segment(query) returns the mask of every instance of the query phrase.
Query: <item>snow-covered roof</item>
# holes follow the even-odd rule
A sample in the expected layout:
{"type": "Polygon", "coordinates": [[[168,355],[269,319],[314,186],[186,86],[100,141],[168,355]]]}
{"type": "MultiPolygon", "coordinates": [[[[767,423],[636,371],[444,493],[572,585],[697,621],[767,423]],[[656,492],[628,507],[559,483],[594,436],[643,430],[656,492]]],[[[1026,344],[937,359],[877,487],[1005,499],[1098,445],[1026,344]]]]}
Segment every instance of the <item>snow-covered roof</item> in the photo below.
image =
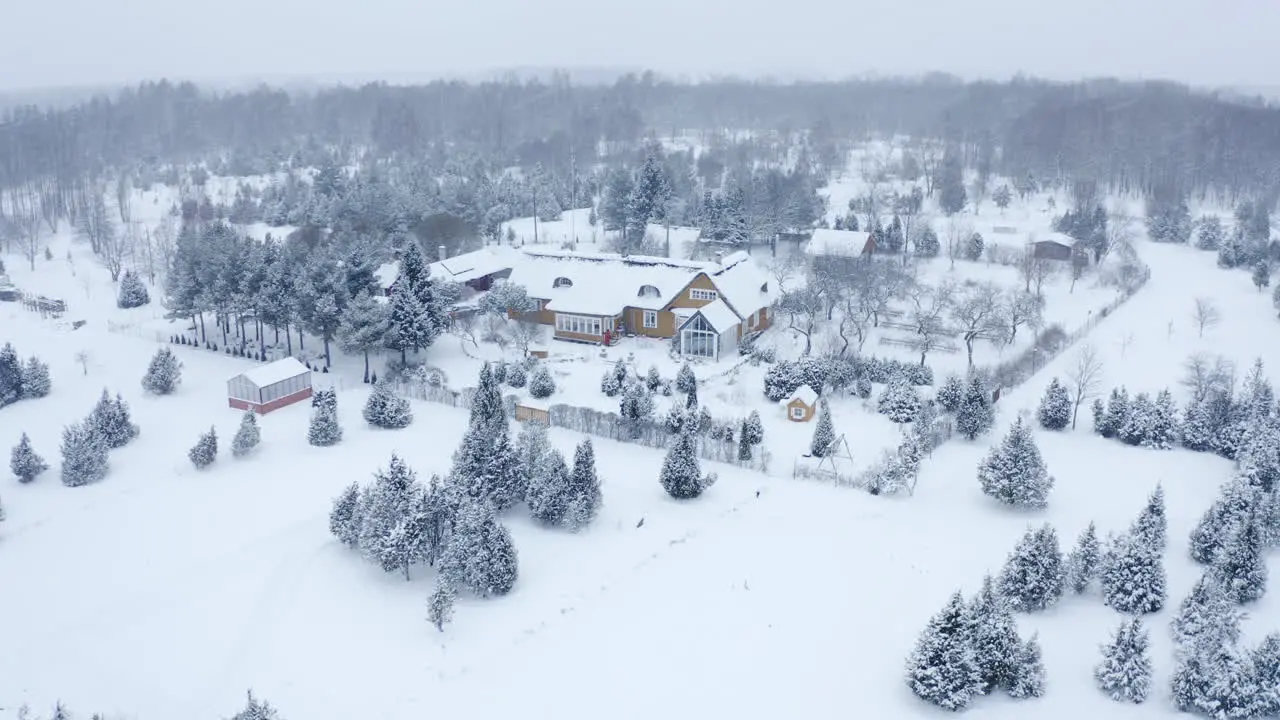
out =
{"type": "Polygon", "coordinates": [[[430,271],[433,276],[459,283],[467,282],[510,269],[519,261],[519,252],[507,246],[486,246],[481,249],[447,258],[430,264],[430,271]]]}
{"type": "Polygon", "coordinates": [[[862,255],[866,243],[870,236],[868,232],[818,228],[813,231],[810,239],[805,246],[805,253],[810,256],[817,256],[858,257],[862,255]]]}
{"type": "Polygon", "coordinates": [[[380,286],[384,289],[390,288],[398,277],[399,273],[399,261],[393,261],[380,266],[376,269],[374,274],[380,286]]]}
{"type": "Polygon", "coordinates": [[[1055,242],[1072,248],[1078,241],[1074,238],[1066,234],[1054,231],[1043,235],[1034,235],[1027,240],[1028,244],[1034,244],[1042,242],[1055,242]]]}
{"type": "Polygon", "coordinates": [[[615,254],[574,252],[525,248],[524,257],[513,269],[509,282],[523,286],[531,297],[549,300],[546,310],[561,312],[611,316],[619,314],[627,307],[657,310],[664,307],[700,272],[712,273],[720,268],[720,264],[646,256],[623,256],[615,254]]]}
{"type": "Polygon", "coordinates": [[[303,374],[310,373],[309,368],[294,357],[290,356],[249,370],[239,375],[260,389],[303,374]]]}
{"type": "MultiPolygon", "coordinates": [[[[694,310],[693,315],[702,315],[705,319],[717,332],[722,333],[741,323],[742,318],[730,308],[723,298],[718,299],[694,310]]],[[[692,318],[692,314],[689,319],[684,320],[686,324],[692,318]]]]}
{"type": "Polygon", "coordinates": [[[793,401],[798,400],[811,407],[817,403],[818,398],[818,394],[813,388],[808,385],[802,385],[793,392],[786,402],[788,404],[793,401]]]}
{"type": "Polygon", "coordinates": [[[745,318],[758,310],[771,304],[775,288],[771,287],[768,276],[752,259],[748,253],[741,251],[725,256],[721,261],[719,269],[711,273],[711,278],[722,296],[738,314],[741,318],[745,318]]]}

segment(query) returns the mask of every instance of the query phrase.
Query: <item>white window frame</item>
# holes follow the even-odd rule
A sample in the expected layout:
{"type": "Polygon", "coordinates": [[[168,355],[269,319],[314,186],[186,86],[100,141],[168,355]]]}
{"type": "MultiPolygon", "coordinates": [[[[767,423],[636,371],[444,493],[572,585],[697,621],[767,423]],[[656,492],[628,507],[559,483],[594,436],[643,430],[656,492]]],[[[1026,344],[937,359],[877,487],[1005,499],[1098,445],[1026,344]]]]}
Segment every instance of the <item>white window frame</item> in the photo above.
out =
{"type": "Polygon", "coordinates": [[[586,335],[599,337],[603,335],[604,326],[601,318],[597,316],[586,316],[556,313],[555,326],[557,331],[581,335],[586,335]]]}
{"type": "Polygon", "coordinates": [[[692,300],[703,301],[714,301],[718,299],[718,292],[714,290],[709,290],[698,288],[690,288],[690,297],[692,300]]]}
{"type": "Polygon", "coordinates": [[[656,329],[658,326],[658,315],[657,311],[651,310],[643,310],[643,320],[642,324],[645,329],[656,329]]]}
{"type": "Polygon", "coordinates": [[[804,419],[806,412],[805,407],[797,406],[792,408],[791,414],[793,419],[804,419]]]}

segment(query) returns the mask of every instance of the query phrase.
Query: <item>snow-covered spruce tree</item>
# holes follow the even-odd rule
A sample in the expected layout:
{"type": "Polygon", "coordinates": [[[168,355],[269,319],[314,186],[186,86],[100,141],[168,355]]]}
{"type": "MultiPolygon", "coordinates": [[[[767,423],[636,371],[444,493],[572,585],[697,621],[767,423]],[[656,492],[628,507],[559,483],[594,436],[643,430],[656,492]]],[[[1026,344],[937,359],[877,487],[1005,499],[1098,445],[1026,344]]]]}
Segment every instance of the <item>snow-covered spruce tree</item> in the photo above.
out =
{"type": "Polygon", "coordinates": [[[517,497],[526,498],[528,487],[543,470],[552,450],[547,434],[547,427],[539,422],[523,422],[514,449],[517,460],[517,466],[520,471],[518,486],[513,489],[517,497]]]}
{"type": "Polygon", "coordinates": [[[337,418],[336,403],[336,393],[332,390],[319,390],[313,398],[313,408],[308,431],[308,444],[319,447],[327,447],[335,445],[342,440],[343,432],[337,418]]]}
{"type": "Polygon", "coordinates": [[[505,595],[513,588],[518,576],[518,556],[509,532],[498,521],[492,507],[487,503],[464,500],[458,511],[456,523],[445,552],[441,571],[444,579],[456,586],[469,588],[480,597],[505,595]]]}
{"type": "Polygon", "coordinates": [[[535,367],[529,379],[529,393],[533,398],[542,399],[550,397],[556,390],[556,384],[547,366],[543,363],[538,363],[535,367]]]}
{"type": "Polygon", "coordinates": [[[1242,610],[1228,597],[1212,571],[1208,569],[1200,578],[1180,604],[1170,624],[1177,654],[1184,655],[1193,652],[1201,638],[1206,636],[1214,643],[1234,643],[1239,639],[1240,627],[1244,615],[1242,610]]]}
{"type": "Polygon", "coordinates": [[[1167,518],[1162,485],[1158,484],[1131,528],[1131,534],[1147,543],[1157,552],[1163,551],[1167,543],[1167,518]]]}
{"type": "Polygon", "coordinates": [[[1280,633],[1269,633],[1252,654],[1254,674],[1260,687],[1264,691],[1262,716],[1273,717],[1280,714],[1280,633]]]}
{"type": "Polygon", "coordinates": [[[1094,431],[1100,434],[1105,424],[1106,412],[1106,407],[1103,401],[1099,398],[1095,398],[1091,406],[1091,412],[1094,431]]]}
{"type": "Polygon", "coordinates": [[[645,383],[650,392],[658,393],[662,384],[662,379],[657,366],[650,366],[646,374],[645,383]]]}
{"type": "Polygon", "coordinates": [[[131,270],[126,270],[121,278],[117,300],[117,307],[124,309],[136,308],[149,304],[150,298],[148,291],[138,275],[131,270]]]}
{"type": "Polygon", "coordinates": [[[385,572],[401,571],[407,581],[411,579],[410,570],[411,566],[430,557],[434,540],[435,511],[428,491],[415,481],[408,488],[408,495],[394,525],[375,551],[376,560],[385,572]]]}
{"type": "Polygon", "coordinates": [[[1150,442],[1155,430],[1155,407],[1149,395],[1145,393],[1138,393],[1129,404],[1126,421],[1120,428],[1117,435],[1122,442],[1131,445],[1145,445],[1150,442]]]}
{"type": "Polygon", "coordinates": [[[31,483],[35,478],[48,469],[48,465],[34,450],[31,446],[30,440],[27,434],[23,433],[18,444],[12,450],[10,460],[10,469],[22,484],[31,483]]]}
{"type": "Polygon", "coordinates": [[[962,404],[965,392],[965,386],[961,378],[955,374],[950,374],[937,391],[936,398],[939,404],[945,412],[954,413],[958,411],[962,404]]]}
{"type": "Polygon", "coordinates": [[[398,396],[391,384],[384,380],[380,380],[374,387],[363,409],[363,418],[372,426],[385,429],[403,429],[412,423],[413,416],[409,401],[405,398],[398,396]]]}
{"type": "Polygon", "coordinates": [[[607,397],[615,397],[622,391],[628,374],[626,366],[623,360],[619,359],[615,363],[602,377],[601,386],[601,390],[607,397]]]}
{"type": "Polygon", "coordinates": [[[687,422],[665,457],[660,476],[660,483],[671,497],[682,500],[697,498],[711,483],[713,476],[702,476],[696,448],[697,439],[692,428],[687,422]]]}
{"type": "Polygon", "coordinates": [[[571,494],[571,478],[569,469],[563,455],[552,449],[541,461],[539,466],[531,471],[525,497],[526,502],[533,517],[548,525],[558,526],[562,524],[567,513],[571,494]]]}
{"type": "Polygon", "coordinates": [[[993,578],[989,575],[984,577],[981,590],[968,605],[966,619],[969,635],[968,640],[982,684],[981,692],[987,693],[1010,684],[1013,674],[1012,662],[1016,657],[1021,643],[1013,616],[1006,600],[995,591],[993,578]]]}
{"type": "Polygon", "coordinates": [[[22,376],[23,397],[27,399],[35,399],[47,396],[51,390],[51,379],[48,366],[33,354],[27,361],[23,367],[22,376]]]}
{"type": "Polygon", "coordinates": [[[1056,532],[1047,522],[1038,529],[1028,529],[1007,560],[997,582],[998,591],[1006,598],[1015,611],[1032,612],[1043,610],[1056,603],[1063,594],[1064,584],[1063,561],[1056,532]]]}
{"type": "Polygon", "coordinates": [[[1042,658],[1042,652],[1037,636],[1033,636],[1019,646],[1012,665],[1011,679],[1005,688],[1012,699],[1026,699],[1042,697],[1046,691],[1047,680],[1042,658]]]}
{"type": "Polygon", "coordinates": [[[744,421],[739,436],[739,441],[740,445],[748,446],[748,459],[750,459],[751,449],[763,442],[764,436],[764,430],[759,412],[754,409],[744,421]]]}
{"type": "Polygon", "coordinates": [[[352,482],[334,501],[329,518],[329,528],[331,533],[345,545],[353,549],[359,548],[361,495],[358,483],[352,482]]]}
{"type": "Polygon", "coordinates": [[[524,366],[518,362],[507,367],[506,382],[511,388],[524,388],[528,380],[528,374],[524,366]]]}
{"type": "Polygon", "coordinates": [[[1236,643],[1225,643],[1202,637],[1193,650],[1179,657],[1171,681],[1171,687],[1174,704],[1180,711],[1194,713],[1217,719],[1245,720],[1260,717],[1266,708],[1269,692],[1259,684],[1252,656],[1236,643]]]}
{"type": "Polygon", "coordinates": [[[902,373],[895,373],[878,400],[878,412],[884,415],[891,421],[899,424],[913,422],[919,414],[921,402],[914,388],[902,373]]]}
{"type": "Polygon", "coordinates": [[[1202,401],[1193,401],[1185,407],[1181,427],[1181,445],[1187,449],[1199,452],[1208,452],[1212,450],[1214,431],[1214,420],[1208,404],[1202,401]]]}
{"type": "Polygon", "coordinates": [[[967,439],[972,440],[988,431],[994,422],[994,410],[991,404],[991,396],[981,378],[975,375],[971,380],[967,387],[956,417],[956,429],[967,439]]]}
{"type": "Polygon", "coordinates": [[[1217,554],[1212,567],[1213,573],[1229,599],[1238,604],[1244,604],[1256,601],[1265,594],[1268,575],[1258,523],[1255,516],[1251,514],[1236,526],[1221,551],[1217,554]]]}
{"type": "Polygon", "coordinates": [[[820,403],[818,419],[810,446],[810,455],[817,458],[825,457],[833,448],[836,437],[828,403],[823,399],[820,403]]]}
{"type": "Polygon", "coordinates": [[[687,395],[691,393],[696,393],[697,387],[697,379],[689,363],[685,362],[682,366],[677,375],[676,382],[676,390],[681,393],[687,395]]]}
{"type": "Polygon", "coordinates": [[[854,384],[855,394],[862,399],[869,399],[873,391],[873,384],[869,377],[865,374],[861,374],[856,377],[854,384]]]}
{"type": "Polygon", "coordinates": [[[1097,537],[1095,524],[1091,521],[1088,526],[1080,535],[1075,546],[1066,559],[1066,580],[1069,587],[1077,594],[1081,594],[1087,591],[1092,582],[1098,578],[1101,562],[1101,549],[1097,537]]]}
{"type": "Polygon", "coordinates": [[[965,605],[961,595],[957,591],[940,612],[932,618],[918,640],[906,663],[906,682],[916,696],[945,710],[954,711],[964,709],[983,689],[983,680],[969,643],[969,627],[965,605]]]}
{"type": "Polygon", "coordinates": [[[1166,577],[1160,554],[1143,538],[1126,534],[1114,538],[1109,542],[1103,557],[1100,575],[1104,603],[1121,613],[1132,614],[1143,614],[1159,612],[1163,608],[1166,598],[1166,577]]]}
{"type": "Polygon", "coordinates": [[[23,369],[16,351],[10,343],[6,343],[0,350],[0,409],[23,398],[24,394],[23,383],[23,369]]]}
{"type": "Polygon", "coordinates": [[[117,449],[126,445],[139,434],[139,427],[132,423],[127,405],[118,393],[114,399],[110,397],[108,391],[104,389],[98,403],[91,413],[88,421],[109,449],[117,449]]]}
{"type": "MultiPolygon", "coordinates": [[[[418,483],[416,473],[398,455],[392,454],[386,470],[379,469],[375,472],[373,482],[359,493],[360,502],[356,515],[359,519],[357,544],[363,556],[372,562],[383,564],[387,546],[397,528],[408,515],[418,483]]],[[[393,561],[388,571],[395,571],[400,566],[393,561]]]]}
{"type": "Polygon", "coordinates": [[[250,689],[247,694],[248,698],[245,708],[232,717],[230,720],[279,720],[279,715],[276,709],[267,702],[259,699],[255,697],[250,689]]]}
{"type": "Polygon", "coordinates": [[[1150,693],[1153,670],[1150,655],[1150,636],[1137,617],[1122,621],[1109,642],[1102,647],[1103,659],[1093,672],[1099,689],[1115,701],[1138,703],[1143,703],[1150,693]]]}
{"type": "Polygon", "coordinates": [[[63,484],[70,487],[86,485],[103,479],[107,471],[107,446],[95,431],[91,423],[87,421],[80,423],[74,423],[64,428],[61,449],[62,460],[61,477],[63,484]]]}
{"type": "Polygon", "coordinates": [[[593,445],[588,437],[576,447],[573,468],[570,478],[569,501],[565,519],[567,526],[572,530],[577,531],[590,525],[597,516],[602,505],[602,494],[600,481],[596,470],[593,445]]]}
{"type": "Polygon", "coordinates": [[[1224,484],[1219,496],[1205,512],[1190,535],[1190,552],[1193,559],[1202,564],[1211,564],[1228,540],[1233,529],[1248,516],[1257,503],[1257,489],[1244,478],[1236,477],[1224,484]]]}
{"type": "Polygon", "coordinates": [[[1101,423],[1095,423],[1095,430],[1104,437],[1110,438],[1117,437],[1129,421],[1130,405],[1127,390],[1123,385],[1112,390],[1108,400],[1106,412],[1101,423]]]}
{"type": "Polygon", "coordinates": [[[456,594],[453,584],[442,578],[438,580],[436,589],[428,600],[428,620],[438,631],[443,632],[445,625],[452,621],[454,610],[454,602],[456,594]]]}
{"type": "Polygon", "coordinates": [[[1066,428],[1070,423],[1072,411],[1071,397],[1065,386],[1060,383],[1057,377],[1054,377],[1047,389],[1038,409],[1038,419],[1042,428],[1049,430],[1061,430],[1066,428]]]}
{"type": "Polygon", "coordinates": [[[216,431],[212,426],[209,431],[201,435],[198,441],[188,452],[188,457],[196,469],[203,469],[212,464],[216,458],[218,450],[216,431]]]}
{"type": "Polygon", "coordinates": [[[237,431],[233,438],[232,449],[233,457],[240,458],[248,455],[260,444],[260,431],[254,410],[245,411],[237,431]]]}
{"type": "Polygon", "coordinates": [[[978,469],[978,477],[984,494],[1009,505],[1024,508],[1042,508],[1047,506],[1048,495],[1054,484],[1054,479],[1048,473],[1029,426],[1019,417],[999,446],[994,447],[978,469]]]}
{"type": "Polygon", "coordinates": [[[1158,393],[1153,406],[1151,423],[1146,436],[1141,443],[1144,447],[1150,447],[1158,449],[1171,449],[1178,445],[1181,429],[1176,406],[1169,390],[1165,389],[1158,393]]]}
{"type": "Polygon", "coordinates": [[[154,394],[163,395],[171,394],[181,382],[181,373],[182,365],[173,354],[169,348],[165,347],[158,350],[152,359],[147,371],[142,380],[142,386],[146,391],[154,394]]]}

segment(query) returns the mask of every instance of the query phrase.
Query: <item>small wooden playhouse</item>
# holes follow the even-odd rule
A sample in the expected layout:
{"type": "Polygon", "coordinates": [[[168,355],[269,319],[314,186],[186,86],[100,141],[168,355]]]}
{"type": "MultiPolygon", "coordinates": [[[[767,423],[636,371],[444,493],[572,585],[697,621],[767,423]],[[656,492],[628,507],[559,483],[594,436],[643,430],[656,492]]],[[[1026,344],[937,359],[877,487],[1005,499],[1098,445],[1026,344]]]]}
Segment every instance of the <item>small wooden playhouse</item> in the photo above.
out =
{"type": "Polygon", "coordinates": [[[790,397],[782,401],[788,420],[795,422],[809,422],[816,414],[819,394],[808,385],[803,385],[795,390],[790,397]]]}
{"type": "Polygon", "coordinates": [[[291,356],[242,372],[228,380],[228,400],[231,407],[263,414],[312,397],[312,370],[291,356]]]}

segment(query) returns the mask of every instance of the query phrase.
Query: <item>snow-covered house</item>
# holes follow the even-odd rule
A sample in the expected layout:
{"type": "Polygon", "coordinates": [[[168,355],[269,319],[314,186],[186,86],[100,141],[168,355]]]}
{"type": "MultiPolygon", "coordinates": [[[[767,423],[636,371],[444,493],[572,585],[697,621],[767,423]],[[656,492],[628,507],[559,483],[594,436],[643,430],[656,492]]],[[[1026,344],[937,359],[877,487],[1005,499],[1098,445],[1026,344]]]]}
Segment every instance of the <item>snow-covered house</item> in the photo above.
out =
{"type": "Polygon", "coordinates": [[[790,397],[780,402],[785,409],[787,418],[794,422],[809,422],[816,414],[819,394],[808,385],[803,385],[794,391],[790,397]]]}
{"type": "Polygon", "coordinates": [[[667,339],[679,336],[681,351],[687,355],[716,358],[732,352],[742,335],[769,327],[769,308],[772,298],[768,278],[743,251],[717,261],[701,262],[655,257],[524,249],[524,259],[514,267],[508,281],[523,286],[539,307],[524,317],[554,327],[555,339],[597,343],[624,334],[667,339]]]}
{"type": "Polygon", "coordinates": [[[253,410],[259,414],[264,414],[311,397],[312,393],[312,383],[311,370],[292,356],[256,367],[232,377],[227,382],[229,406],[242,410],[253,410]]]}
{"type": "MultiPolygon", "coordinates": [[[[439,259],[429,265],[432,277],[460,284],[478,292],[488,290],[497,279],[507,277],[520,256],[519,252],[507,246],[486,246],[477,250],[449,257],[445,257],[445,250],[442,245],[438,250],[439,259]]],[[[392,288],[399,275],[399,261],[394,261],[381,266],[374,272],[384,295],[389,296],[392,288]]]]}
{"type": "Polygon", "coordinates": [[[874,253],[876,243],[868,232],[819,228],[814,230],[811,237],[804,247],[804,251],[810,260],[820,260],[826,258],[839,258],[843,259],[856,258],[874,253]]]}
{"type": "Polygon", "coordinates": [[[1034,238],[1028,241],[1027,252],[1034,258],[1067,262],[1072,261],[1079,262],[1088,260],[1088,255],[1083,245],[1073,238],[1062,233],[1055,232],[1038,239],[1034,238]]]}

